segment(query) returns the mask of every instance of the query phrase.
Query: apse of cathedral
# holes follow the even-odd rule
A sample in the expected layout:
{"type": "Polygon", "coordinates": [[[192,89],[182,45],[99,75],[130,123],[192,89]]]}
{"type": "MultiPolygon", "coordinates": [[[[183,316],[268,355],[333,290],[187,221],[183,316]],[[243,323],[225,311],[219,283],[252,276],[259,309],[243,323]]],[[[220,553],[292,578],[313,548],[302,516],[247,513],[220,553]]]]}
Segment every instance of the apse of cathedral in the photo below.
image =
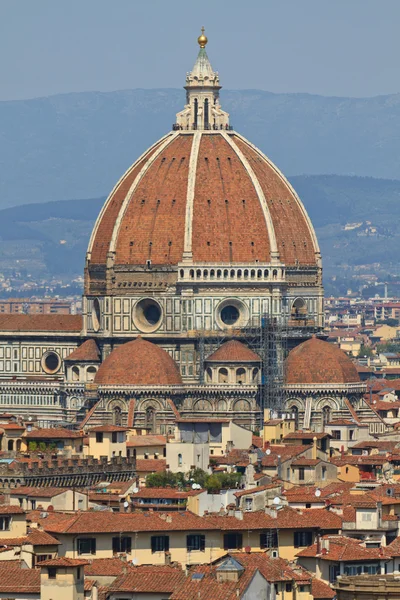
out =
{"type": "MultiPolygon", "coordinates": [[[[206,420],[231,418],[250,429],[258,425],[263,404],[261,388],[266,385],[266,349],[261,347],[264,322],[280,324],[285,329],[286,351],[300,343],[294,352],[314,333],[319,334],[323,327],[323,297],[321,257],[315,231],[300,198],[278,168],[255,146],[232,128],[229,114],[220,106],[220,77],[212,67],[206,51],[207,39],[203,32],[198,39],[199,52],[193,68],[186,76],[186,102],[170,131],[141,155],[118,181],[106,201],[95,223],[86,255],[83,315],[9,315],[0,317],[0,408],[47,425],[55,421],[90,423],[112,422],[164,433],[171,432],[176,419],[206,420]]],[[[302,381],[309,352],[303,349],[303,366],[295,369],[292,362],[301,355],[288,358],[290,377],[285,387],[282,376],[282,397],[303,427],[322,427],[324,420],[349,413],[348,402],[357,407],[364,390],[355,372],[341,376],[327,372],[316,381],[302,381]]],[[[277,360],[283,364],[283,346],[277,360]]]]}

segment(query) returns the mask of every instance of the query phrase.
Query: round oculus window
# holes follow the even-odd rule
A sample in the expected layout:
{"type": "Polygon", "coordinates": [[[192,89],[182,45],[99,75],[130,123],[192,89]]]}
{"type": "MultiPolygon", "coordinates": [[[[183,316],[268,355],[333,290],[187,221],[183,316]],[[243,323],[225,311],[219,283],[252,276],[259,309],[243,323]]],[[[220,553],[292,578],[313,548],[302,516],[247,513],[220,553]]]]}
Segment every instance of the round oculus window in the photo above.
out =
{"type": "Polygon", "coordinates": [[[240,315],[239,311],[237,307],[233,305],[227,305],[222,309],[220,314],[222,322],[227,325],[231,325],[235,324],[238,320],[240,315]]]}
{"type": "Polygon", "coordinates": [[[59,356],[57,353],[50,351],[45,354],[42,359],[42,366],[45,372],[49,374],[52,374],[58,371],[61,365],[61,361],[59,356]]]}
{"type": "Polygon", "coordinates": [[[136,304],[133,310],[133,320],[135,325],[139,331],[148,332],[153,332],[160,326],[162,318],[162,309],[158,302],[151,298],[144,298],[136,304]]]}

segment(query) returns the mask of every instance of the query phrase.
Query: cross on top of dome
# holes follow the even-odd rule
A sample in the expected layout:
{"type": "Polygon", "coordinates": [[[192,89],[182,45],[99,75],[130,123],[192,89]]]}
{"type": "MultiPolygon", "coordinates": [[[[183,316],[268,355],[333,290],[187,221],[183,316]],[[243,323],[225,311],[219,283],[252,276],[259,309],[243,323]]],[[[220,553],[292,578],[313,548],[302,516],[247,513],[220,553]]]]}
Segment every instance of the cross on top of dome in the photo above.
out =
{"type": "Polygon", "coordinates": [[[173,129],[192,130],[211,130],[230,129],[229,124],[229,114],[221,109],[219,101],[219,90],[221,89],[218,72],[214,71],[209,60],[205,47],[209,39],[205,36],[204,27],[201,28],[202,33],[198,38],[198,43],[200,47],[196,61],[192,70],[186,76],[186,101],[185,108],[177,114],[176,124],[173,129]]]}

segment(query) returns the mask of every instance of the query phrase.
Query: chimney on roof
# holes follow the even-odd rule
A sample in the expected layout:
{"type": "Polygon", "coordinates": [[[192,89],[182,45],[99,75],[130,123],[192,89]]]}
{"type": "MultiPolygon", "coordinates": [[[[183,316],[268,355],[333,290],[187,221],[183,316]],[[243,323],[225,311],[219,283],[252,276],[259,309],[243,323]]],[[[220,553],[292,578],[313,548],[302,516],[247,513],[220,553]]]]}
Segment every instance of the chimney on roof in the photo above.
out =
{"type": "Polygon", "coordinates": [[[321,538],[321,552],[322,554],[326,554],[329,552],[330,546],[330,542],[329,538],[321,538]]]}
{"type": "Polygon", "coordinates": [[[235,518],[239,520],[243,520],[243,512],[240,510],[235,510],[234,513],[235,518]]]}
{"type": "Polygon", "coordinates": [[[312,459],[315,460],[317,459],[317,437],[315,436],[314,435],[313,440],[312,455],[312,459]]]}

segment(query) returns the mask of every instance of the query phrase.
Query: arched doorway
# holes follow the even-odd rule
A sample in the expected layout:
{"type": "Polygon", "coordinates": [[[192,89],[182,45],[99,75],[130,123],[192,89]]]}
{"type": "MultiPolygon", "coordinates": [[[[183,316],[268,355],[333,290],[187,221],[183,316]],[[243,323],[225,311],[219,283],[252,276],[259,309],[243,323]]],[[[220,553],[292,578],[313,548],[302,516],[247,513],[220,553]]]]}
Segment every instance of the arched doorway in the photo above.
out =
{"type": "Polygon", "coordinates": [[[14,440],[8,440],[8,446],[7,444],[8,450],[9,451],[13,451],[14,449],[14,440]]]}

